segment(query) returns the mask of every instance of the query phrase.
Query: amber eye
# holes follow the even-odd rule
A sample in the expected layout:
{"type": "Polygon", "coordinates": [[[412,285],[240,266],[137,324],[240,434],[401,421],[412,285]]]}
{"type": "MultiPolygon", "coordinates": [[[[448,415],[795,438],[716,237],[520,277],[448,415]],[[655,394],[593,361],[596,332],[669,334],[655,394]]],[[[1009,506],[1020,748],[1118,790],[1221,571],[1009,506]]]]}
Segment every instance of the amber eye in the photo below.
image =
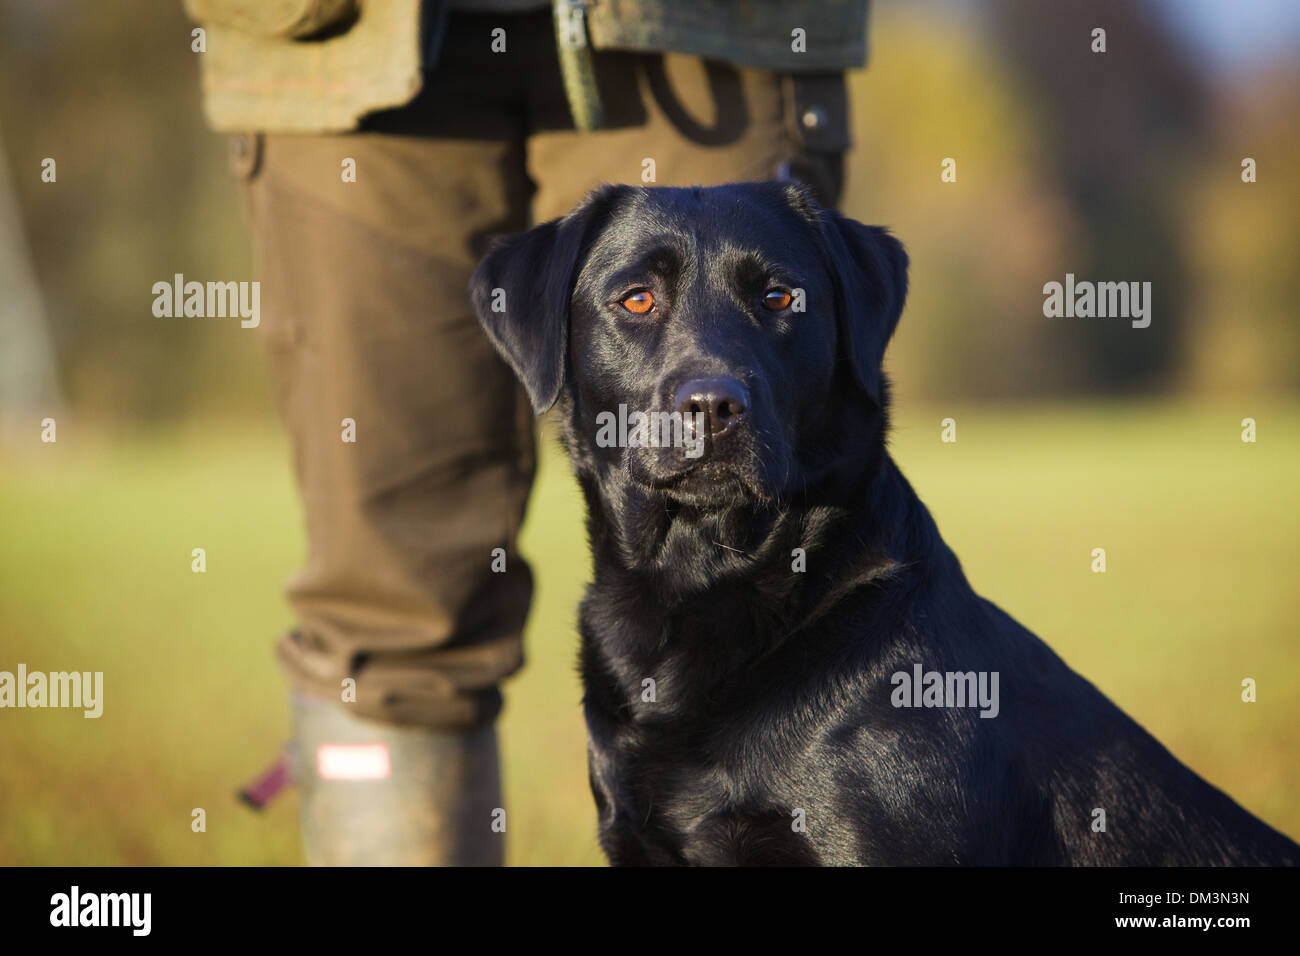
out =
{"type": "Polygon", "coordinates": [[[639,315],[649,313],[654,306],[655,302],[653,295],[645,289],[633,292],[624,298],[620,304],[628,311],[639,315]]]}
{"type": "Polygon", "coordinates": [[[772,311],[779,311],[788,307],[792,301],[792,297],[789,291],[781,288],[772,288],[767,291],[764,296],[763,301],[765,308],[772,311]]]}

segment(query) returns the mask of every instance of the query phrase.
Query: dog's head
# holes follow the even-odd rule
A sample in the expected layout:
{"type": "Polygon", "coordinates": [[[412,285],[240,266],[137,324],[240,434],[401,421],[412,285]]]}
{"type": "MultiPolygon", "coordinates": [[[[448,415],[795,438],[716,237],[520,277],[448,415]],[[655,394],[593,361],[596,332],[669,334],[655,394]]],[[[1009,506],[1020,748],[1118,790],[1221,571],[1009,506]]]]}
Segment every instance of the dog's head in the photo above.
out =
{"type": "Polygon", "coordinates": [[[607,186],[591,193],[571,214],[499,243],[482,262],[472,281],[473,300],[485,330],[518,375],[540,415],[558,402],[564,413],[566,443],[577,464],[659,505],[711,512],[798,500],[847,460],[861,465],[880,438],[886,399],[880,360],[902,310],[907,284],[907,258],[900,243],[880,228],[861,225],[819,206],[803,188],[793,184],[759,183],[688,189],[607,186]]]}

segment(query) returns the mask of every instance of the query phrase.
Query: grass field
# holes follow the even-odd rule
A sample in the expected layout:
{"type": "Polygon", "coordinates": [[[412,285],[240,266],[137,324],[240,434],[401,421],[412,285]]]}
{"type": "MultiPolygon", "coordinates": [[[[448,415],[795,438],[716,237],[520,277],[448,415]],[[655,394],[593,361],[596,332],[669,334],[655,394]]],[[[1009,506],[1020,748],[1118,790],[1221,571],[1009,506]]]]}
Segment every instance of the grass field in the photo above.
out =
{"type": "MultiPolygon", "coordinates": [[[[282,440],[271,425],[224,424],[137,435],[107,434],[59,422],[59,441],[0,473],[0,670],[104,670],[105,714],[93,721],[74,711],[0,710],[0,864],[299,864],[293,794],[259,816],[233,799],[235,788],[270,759],[287,734],[287,713],[270,643],[290,619],[278,588],[302,556],[300,523],[282,440]],[[189,570],[193,547],[207,548],[207,574],[189,570]],[[207,810],[207,833],[191,833],[191,810],[207,810]]],[[[1194,768],[1272,824],[1300,837],[1300,592],[1294,581],[1300,562],[1300,403],[1192,405],[1077,405],[1021,410],[984,406],[898,410],[892,450],[960,557],[974,586],[1035,631],[1194,768]],[[1248,414],[1259,421],[1259,443],[1241,443],[1239,422],[1248,414]],[[957,418],[958,442],[941,444],[939,420],[957,418]],[[1089,570],[1094,547],[1107,549],[1107,574],[1089,570]],[[1258,680],[1258,702],[1239,700],[1244,677],[1258,680]]],[[[588,572],[577,490],[549,440],[522,545],[537,573],[538,593],[527,635],[528,665],[508,686],[503,726],[511,864],[599,864],[575,669],[574,611],[588,572]]]]}

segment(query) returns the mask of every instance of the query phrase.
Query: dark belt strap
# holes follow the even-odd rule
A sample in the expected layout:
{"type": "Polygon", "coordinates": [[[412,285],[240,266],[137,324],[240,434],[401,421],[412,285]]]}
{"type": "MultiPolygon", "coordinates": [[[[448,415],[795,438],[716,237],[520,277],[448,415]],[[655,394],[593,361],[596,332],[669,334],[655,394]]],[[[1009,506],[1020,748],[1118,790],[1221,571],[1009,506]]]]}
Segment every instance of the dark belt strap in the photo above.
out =
{"type": "Polygon", "coordinates": [[[604,125],[604,111],[595,75],[592,53],[587,30],[586,11],[587,0],[553,0],[553,13],[559,61],[563,82],[572,118],[578,131],[592,131],[604,125]]]}

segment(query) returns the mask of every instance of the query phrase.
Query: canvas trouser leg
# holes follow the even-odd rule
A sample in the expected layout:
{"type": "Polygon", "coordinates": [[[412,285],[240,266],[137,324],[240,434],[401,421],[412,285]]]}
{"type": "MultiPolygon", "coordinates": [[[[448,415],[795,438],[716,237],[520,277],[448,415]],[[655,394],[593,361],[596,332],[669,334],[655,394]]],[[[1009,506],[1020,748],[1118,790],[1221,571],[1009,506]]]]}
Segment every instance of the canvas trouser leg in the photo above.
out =
{"type": "Polygon", "coordinates": [[[294,685],[328,699],[340,699],[347,677],[356,680],[354,711],[385,721],[468,728],[492,720],[501,705],[497,683],[521,664],[520,635],[531,595],[531,577],[514,547],[533,471],[533,421],[513,376],[481,333],[465,288],[487,232],[521,227],[522,187],[503,184],[500,170],[511,162],[511,141],[431,140],[366,132],[352,136],[258,136],[245,189],[262,289],[262,333],[268,348],[275,400],[289,434],[307,529],[308,561],[287,586],[300,628],[280,643],[278,653],[294,685]],[[508,573],[492,573],[492,552],[504,548],[508,573]],[[356,183],[341,180],[346,160],[355,161],[356,183]]]}

